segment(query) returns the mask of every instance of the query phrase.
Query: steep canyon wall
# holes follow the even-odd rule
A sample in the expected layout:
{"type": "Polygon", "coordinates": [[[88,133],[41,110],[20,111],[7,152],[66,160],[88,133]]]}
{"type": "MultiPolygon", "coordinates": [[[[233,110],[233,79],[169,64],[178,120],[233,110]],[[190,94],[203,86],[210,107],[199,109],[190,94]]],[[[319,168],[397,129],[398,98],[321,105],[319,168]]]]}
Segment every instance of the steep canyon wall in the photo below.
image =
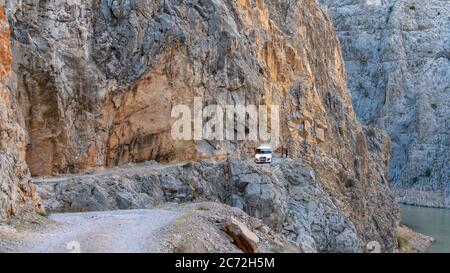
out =
{"type": "Polygon", "coordinates": [[[443,207],[450,207],[450,45],[450,2],[437,0],[424,1],[388,0],[365,1],[361,0],[321,0],[320,2],[329,7],[342,47],[349,78],[349,87],[352,93],[355,110],[358,116],[364,124],[369,124],[388,130],[393,142],[393,154],[390,163],[390,179],[400,201],[420,205],[443,207]]]}
{"type": "Polygon", "coordinates": [[[170,161],[223,158],[229,155],[251,155],[257,143],[250,141],[176,141],[170,137],[172,107],[179,104],[193,105],[194,97],[200,97],[205,105],[280,105],[282,140],[290,139],[287,145],[291,157],[302,161],[316,172],[315,183],[319,184],[342,212],[355,226],[361,247],[373,240],[381,242],[384,250],[392,250],[396,243],[397,206],[388,184],[387,163],[390,157],[390,140],[386,133],[375,128],[361,126],[354,113],[339,42],[330,17],[313,0],[287,1],[240,0],[236,1],[217,1],[213,0],[131,1],[98,0],[94,1],[50,1],[13,1],[6,3],[12,34],[12,65],[11,92],[17,102],[18,122],[26,132],[26,161],[33,175],[55,175],[149,160],[170,161]]]}

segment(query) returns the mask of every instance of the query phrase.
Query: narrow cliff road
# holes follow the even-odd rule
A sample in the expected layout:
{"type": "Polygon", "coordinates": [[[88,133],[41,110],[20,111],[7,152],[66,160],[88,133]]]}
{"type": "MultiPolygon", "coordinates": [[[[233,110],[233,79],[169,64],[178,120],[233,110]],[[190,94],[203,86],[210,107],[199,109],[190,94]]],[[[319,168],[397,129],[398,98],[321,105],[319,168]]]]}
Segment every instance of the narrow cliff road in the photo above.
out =
{"type": "Polygon", "coordinates": [[[150,170],[160,170],[166,168],[172,167],[181,166],[188,162],[182,162],[168,163],[162,164],[155,161],[150,161],[142,163],[131,163],[121,166],[117,166],[112,168],[108,168],[96,170],[92,170],[88,172],[84,173],[74,174],[64,174],[53,176],[34,177],[32,183],[37,184],[56,183],[66,181],[75,178],[80,179],[89,178],[93,178],[104,175],[109,175],[120,174],[126,171],[131,172],[135,171],[150,170]]]}
{"type": "Polygon", "coordinates": [[[173,221],[182,215],[182,212],[168,209],[152,209],[148,210],[137,210],[119,211],[76,213],[54,214],[49,218],[57,223],[48,227],[43,230],[27,234],[23,243],[15,252],[50,253],[63,253],[67,252],[78,253],[82,252],[95,253],[139,253],[158,252],[160,247],[158,234],[173,221]]]}

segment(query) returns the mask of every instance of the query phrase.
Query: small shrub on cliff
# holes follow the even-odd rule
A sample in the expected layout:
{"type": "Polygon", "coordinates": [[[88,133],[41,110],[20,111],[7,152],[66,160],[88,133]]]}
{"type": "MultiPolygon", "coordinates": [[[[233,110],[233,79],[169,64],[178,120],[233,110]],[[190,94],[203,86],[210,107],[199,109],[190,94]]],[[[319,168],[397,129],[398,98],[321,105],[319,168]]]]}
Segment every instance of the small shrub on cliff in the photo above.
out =
{"type": "Polygon", "coordinates": [[[400,249],[406,249],[408,245],[408,239],[402,236],[398,236],[397,241],[399,250],[400,249]]]}
{"type": "Polygon", "coordinates": [[[438,107],[439,106],[435,103],[432,103],[431,106],[435,111],[438,107]]]}
{"type": "Polygon", "coordinates": [[[344,128],[340,126],[338,129],[339,130],[339,134],[342,136],[344,136],[344,128]]]}

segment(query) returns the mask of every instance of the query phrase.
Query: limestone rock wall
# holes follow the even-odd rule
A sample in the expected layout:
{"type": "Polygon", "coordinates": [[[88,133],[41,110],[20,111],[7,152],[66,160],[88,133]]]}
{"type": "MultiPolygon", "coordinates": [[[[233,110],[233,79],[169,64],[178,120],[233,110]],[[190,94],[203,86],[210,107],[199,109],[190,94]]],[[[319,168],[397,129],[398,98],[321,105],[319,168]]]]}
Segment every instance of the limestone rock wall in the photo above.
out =
{"type": "Polygon", "coordinates": [[[407,203],[430,206],[450,207],[450,45],[450,2],[437,0],[421,1],[397,0],[346,0],[321,0],[330,10],[341,42],[349,79],[349,87],[352,93],[356,113],[363,122],[387,129],[393,141],[393,155],[390,164],[390,180],[400,200],[407,203]]]}
{"type": "Polygon", "coordinates": [[[14,70],[18,72],[13,82],[28,133],[27,163],[34,175],[74,172],[91,167],[110,166],[134,161],[209,157],[246,148],[246,143],[235,144],[174,142],[169,135],[171,127],[170,111],[174,105],[181,103],[191,105],[194,96],[202,97],[204,104],[278,104],[282,107],[283,139],[291,137],[292,154],[296,156],[313,155],[319,150],[334,157],[339,153],[354,152],[357,135],[363,132],[356,120],[345,84],[345,76],[338,42],[329,19],[312,0],[288,5],[283,1],[201,1],[197,2],[171,1],[161,3],[153,1],[49,1],[45,2],[19,1],[9,4],[10,19],[13,27],[14,70]],[[343,149],[337,149],[330,142],[345,144],[343,149]]]}
{"type": "Polygon", "coordinates": [[[17,115],[15,100],[11,93],[11,88],[9,85],[9,79],[11,71],[12,57],[10,43],[10,31],[3,6],[0,4],[0,221],[17,215],[25,211],[42,210],[40,204],[40,200],[35,191],[35,188],[31,181],[30,173],[25,162],[25,134],[23,128],[19,126],[17,119],[17,115]]]}
{"type": "Polygon", "coordinates": [[[287,160],[270,166],[266,165],[256,166],[250,161],[231,159],[224,161],[202,161],[174,166],[161,166],[155,163],[116,168],[101,173],[37,180],[38,191],[45,205],[50,212],[66,212],[97,211],[119,209],[151,208],[166,202],[201,202],[206,200],[224,203],[240,208],[249,214],[260,219],[278,233],[282,234],[306,252],[359,252],[364,250],[364,246],[360,246],[360,239],[354,225],[316,179],[316,172],[299,160],[287,160]]]}
{"type": "Polygon", "coordinates": [[[175,141],[170,137],[172,107],[180,103],[192,105],[194,97],[201,97],[205,105],[280,104],[282,140],[290,139],[287,143],[292,159],[301,159],[316,172],[316,181],[337,207],[355,226],[360,246],[372,240],[379,241],[385,250],[392,250],[395,244],[398,213],[388,182],[386,168],[390,144],[387,135],[376,129],[363,128],[357,120],[346,84],[346,76],[339,43],[330,18],[313,0],[288,1],[240,0],[236,1],[188,0],[158,1],[149,0],[133,1],[99,0],[93,1],[13,1],[6,4],[11,25],[14,51],[12,89],[20,107],[21,123],[27,130],[27,147],[26,160],[33,175],[47,175],[61,173],[75,173],[87,169],[148,160],[169,161],[204,158],[221,158],[228,155],[251,155],[256,144],[251,142],[175,141]]]}

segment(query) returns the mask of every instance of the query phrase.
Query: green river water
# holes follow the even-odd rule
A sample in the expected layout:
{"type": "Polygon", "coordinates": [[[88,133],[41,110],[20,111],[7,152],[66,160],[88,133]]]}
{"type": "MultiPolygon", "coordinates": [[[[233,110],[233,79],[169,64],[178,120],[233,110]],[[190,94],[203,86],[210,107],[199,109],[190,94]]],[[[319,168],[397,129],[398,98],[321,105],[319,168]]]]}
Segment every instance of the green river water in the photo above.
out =
{"type": "Polygon", "coordinates": [[[450,209],[443,209],[419,207],[415,206],[401,205],[402,223],[416,231],[434,238],[436,242],[429,251],[433,253],[450,253],[450,209]]]}

